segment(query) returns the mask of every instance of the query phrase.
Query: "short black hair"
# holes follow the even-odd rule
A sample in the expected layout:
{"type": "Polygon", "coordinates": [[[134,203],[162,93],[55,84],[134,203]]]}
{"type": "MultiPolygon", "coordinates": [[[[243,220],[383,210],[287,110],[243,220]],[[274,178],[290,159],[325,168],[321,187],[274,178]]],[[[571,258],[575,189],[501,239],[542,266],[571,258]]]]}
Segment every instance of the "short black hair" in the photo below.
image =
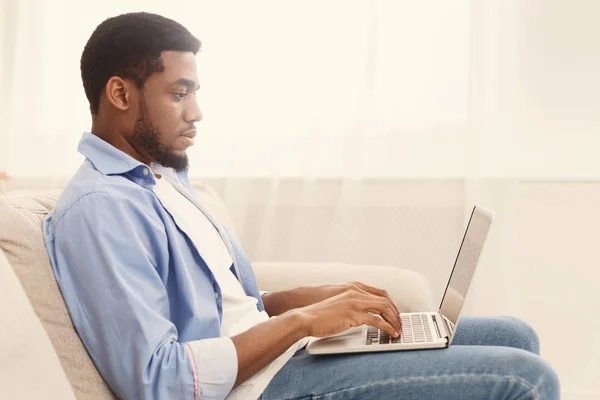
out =
{"type": "Polygon", "coordinates": [[[99,107],[100,95],[109,79],[113,76],[118,76],[124,79],[133,79],[139,88],[143,87],[144,82],[154,73],[164,71],[164,66],[160,58],[161,52],[171,50],[198,53],[201,43],[183,25],[171,19],[155,14],[143,12],[119,15],[105,20],[94,30],[83,51],[80,65],[84,89],[89,102],[92,115],[97,115],[99,107]]]}

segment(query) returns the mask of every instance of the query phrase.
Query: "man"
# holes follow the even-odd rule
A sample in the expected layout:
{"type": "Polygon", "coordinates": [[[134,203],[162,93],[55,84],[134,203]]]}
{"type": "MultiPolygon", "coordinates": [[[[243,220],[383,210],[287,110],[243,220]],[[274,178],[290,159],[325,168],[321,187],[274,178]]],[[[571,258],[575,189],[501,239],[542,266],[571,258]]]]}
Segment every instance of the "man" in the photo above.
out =
{"type": "Polygon", "coordinates": [[[552,369],[537,356],[538,342],[534,330],[518,320],[505,318],[462,319],[452,347],[444,350],[313,357],[303,351],[308,337],[324,337],[364,324],[376,326],[396,338],[401,328],[398,309],[385,291],[359,283],[318,287],[305,287],[260,296],[248,258],[226,229],[207,212],[188,183],[186,149],[192,145],[202,115],[194,96],[199,87],[195,59],[201,43],[176,21],[148,13],[131,13],[108,19],[97,27],[84,49],[81,61],[82,78],[93,118],[91,133],[84,133],[78,150],[87,157],[43,225],[54,271],[74,324],[96,366],[117,396],[124,399],[294,399],[317,398],[343,399],[504,398],[558,398],[558,381],[552,369]]]}

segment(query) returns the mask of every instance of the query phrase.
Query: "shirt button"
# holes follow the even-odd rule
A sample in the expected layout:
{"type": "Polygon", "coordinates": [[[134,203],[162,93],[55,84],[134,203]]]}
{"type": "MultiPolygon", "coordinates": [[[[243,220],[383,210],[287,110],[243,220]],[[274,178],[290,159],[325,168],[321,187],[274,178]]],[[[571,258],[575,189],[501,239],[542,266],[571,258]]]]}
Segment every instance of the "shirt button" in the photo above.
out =
{"type": "Polygon", "coordinates": [[[219,298],[219,294],[216,292],[213,294],[215,295],[215,299],[218,299],[219,298]]]}
{"type": "Polygon", "coordinates": [[[143,171],[143,175],[146,176],[150,173],[149,172],[147,168],[144,168],[143,171]]]}

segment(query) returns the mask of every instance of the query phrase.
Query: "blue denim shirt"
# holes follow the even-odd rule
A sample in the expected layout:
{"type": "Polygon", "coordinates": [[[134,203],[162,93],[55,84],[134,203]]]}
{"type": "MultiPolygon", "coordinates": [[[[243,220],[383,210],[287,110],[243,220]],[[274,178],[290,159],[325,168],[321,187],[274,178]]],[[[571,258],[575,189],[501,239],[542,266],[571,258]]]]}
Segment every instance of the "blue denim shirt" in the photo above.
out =
{"type": "MultiPolygon", "coordinates": [[[[222,314],[221,291],[202,256],[163,206],[153,191],[155,180],[149,168],[91,133],[84,133],[78,149],[87,158],[61,195],[55,208],[46,218],[43,226],[46,245],[58,283],[76,329],[99,371],[117,396],[124,399],[223,399],[231,390],[237,376],[237,354],[230,337],[219,337],[222,314]]],[[[203,209],[198,196],[190,187],[186,172],[181,172],[176,188],[205,213],[217,228],[234,260],[232,270],[248,295],[257,298],[259,312],[264,309],[249,260],[232,235],[203,209]]]]}

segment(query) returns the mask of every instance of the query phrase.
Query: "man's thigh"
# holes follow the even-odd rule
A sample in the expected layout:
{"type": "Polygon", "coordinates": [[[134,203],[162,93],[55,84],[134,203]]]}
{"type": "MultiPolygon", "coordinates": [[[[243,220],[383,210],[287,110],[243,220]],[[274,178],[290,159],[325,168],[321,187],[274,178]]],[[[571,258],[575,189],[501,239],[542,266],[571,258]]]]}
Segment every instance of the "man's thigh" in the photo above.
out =
{"type": "MultiPolygon", "coordinates": [[[[551,394],[558,391],[558,381],[552,369],[539,357],[524,350],[505,347],[460,345],[438,350],[403,351],[321,356],[310,356],[303,350],[298,352],[274,378],[263,394],[262,400],[283,399],[374,399],[378,400],[397,399],[503,399],[536,397],[542,389],[551,394]]],[[[542,398],[556,398],[551,395],[542,398]]]]}

